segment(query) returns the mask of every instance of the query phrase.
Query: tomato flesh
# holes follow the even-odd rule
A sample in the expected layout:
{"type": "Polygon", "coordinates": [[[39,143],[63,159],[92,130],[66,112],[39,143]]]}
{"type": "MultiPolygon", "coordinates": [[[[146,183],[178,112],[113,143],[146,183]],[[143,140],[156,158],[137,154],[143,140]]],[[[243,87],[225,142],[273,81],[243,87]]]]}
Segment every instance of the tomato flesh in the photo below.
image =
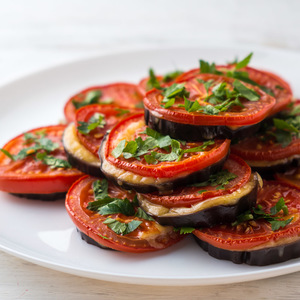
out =
{"type": "MultiPolygon", "coordinates": [[[[53,169],[39,160],[34,159],[32,156],[27,156],[25,159],[13,161],[8,157],[4,153],[0,152],[0,190],[12,193],[37,194],[46,194],[62,192],[66,192],[73,182],[83,175],[81,172],[73,168],[68,169],[56,168],[53,169]]],[[[35,129],[28,132],[32,133],[44,131],[46,133],[46,137],[52,141],[59,144],[59,148],[55,150],[51,153],[54,157],[66,160],[66,155],[63,148],[61,140],[65,125],[56,125],[35,129]]],[[[24,134],[22,134],[8,142],[3,148],[11,154],[16,155],[22,149],[31,145],[24,145],[24,134]]]]}
{"type": "MultiPolygon", "coordinates": [[[[130,136],[130,140],[134,140],[138,136],[138,132],[141,132],[145,127],[144,118],[144,114],[137,114],[122,121],[115,126],[111,131],[104,146],[104,156],[109,162],[119,168],[144,176],[159,178],[163,178],[177,176],[181,174],[189,174],[209,166],[217,162],[226,156],[229,150],[230,142],[229,140],[216,140],[214,144],[210,146],[202,152],[191,153],[187,153],[179,162],[175,161],[165,162],[159,162],[156,164],[149,164],[142,160],[138,160],[134,158],[126,159],[121,156],[116,158],[112,155],[112,151],[123,138],[123,137],[128,136],[128,129],[131,124],[138,123],[139,128],[130,136]]],[[[201,142],[199,143],[186,143],[184,148],[190,148],[204,144],[201,142]]]]}
{"type": "MultiPolygon", "coordinates": [[[[286,107],[292,100],[293,94],[290,85],[283,79],[277,75],[271,72],[259,70],[254,68],[249,67],[246,67],[238,70],[238,71],[247,72],[249,76],[249,79],[255,82],[260,85],[265,87],[271,90],[276,100],[276,103],[271,110],[270,115],[274,115],[286,107]]],[[[199,74],[199,69],[193,69],[182,74],[175,80],[178,82],[183,82],[192,78],[199,74]]],[[[228,65],[224,66],[220,65],[215,67],[216,69],[225,73],[234,69],[234,65],[228,65]]]]}
{"type": "Polygon", "coordinates": [[[270,209],[276,204],[281,197],[283,197],[288,208],[289,214],[284,216],[280,213],[280,217],[287,219],[294,218],[291,222],[283,228],[272,232],[271,224],[263,219],[248,221],[235,226],[227,225],[221,225],[210,228],[204,228],[200,230],[195,230],[194,233],[198,238],[218,248],[234,251],[247,251],[259,246],[262,247],[266,244],[274,242],[275,244],[286,239],[290,242],[289,239],[298,239],[300,231],[300,191],[285,184],[274,181],[269,182],[264,182],[263,188],[258,191],[257,204],[260,204],[266,213],[270,213],[270,209]]]}
{"type": "Polygon", "coordinates": [[[85,98],[88,93],[92,91],[101,91],[101,96],[99,99],[99,103],[105,103],[107,101],[112,104],[120,105],[124,107],[130,108],[134,108],[142,105],[142,97],[137,88],[137,85],[133,84],[125,83],[114,83],[107,85],[90,87],[72,96],[66,103],[64,108],[64,112],[67,122],[71,122],[75,121],[76,108],[74,106],[72,102],[74,100],[78,102],[82,102],[85,98]]]}
{"type": "Polygon", "coordinates": [[[166,195],[160,195],[157,193],[147,194],[143,194],[143,198],[147,200],[152,203],[164,206],[169,208],[176,207],[189,207],[195,204],[206,200],[212,198],[230,194],[239,189],[249,182],[251,174],[251,169],[243,160],[238,157],[234,155],[230,155],[223,166],[223,170],[227,170],[227,171],[236,175],[237,177],[229,181],[229,182],[224,189],[220,189],[220,186],[214,186],[208,185],[199,187],[193,186],[189,186],[181,187],[177,189],[173,193],[166,195]]]}
{"type": "Polygon", "coordinates": [[[125,118],[133,114],[141,111],[141,109],[132,108],[128,108],[115,105],[103,105],[96,104],[83,107],[78,110],[76,114],[76,119],[77,127],[81,124],[78,122],[84,122],[88,123],[91,117],[92,117],[97,113],[104,115],[105,120],[105,124],[102,128],[98,127],[86,134],[80,133],[77,129],[77,135],[82,145],[97,157],[100,145],[105,134],[109,130],[114,126],[120,121],[125,118]]]}
{"type": "MultiPolygon", "coordinates": [[[[126,235],[118,235],[104,223],[108,216],[103,216],[86,208],[88,203],[95,201],[92,189],[92,184],[97,178],[85,176],[73,184],[68,193],[66,199],[66,207],[67,211],[77,228],[98,243],[109,248],[126,252],[133,252],[137,253],[154,251],[163,249],[176,243],[182,238],[178,233],[174,232],[172,227],[166,227],[166,231],[162,231],[162,227],[155,222],[146,220],[132,216],[126,216],[122,214],[115,214],[109,215],[110,218],[127,223],[133,220],[143,221],[138,228],[126,235]]],[[[120,189],[111,183],[109,183],[108,193],[110,197],[122,199],[126,197],[130,200],[134,198],[134,194],[120,189]]]]}
{"type": "MultiPolygon", "coordinates": [[[[257,88],[246,84],[245,85],[254,90],[259,94],[260,98],[258,101],[249,101],[241,99],[244,109],[238,106],[234,106],[227,111],[220,112],[216,115],[205,114],[200,112],[189,112],[184,109],[184,99],[175,100],[177,102],[172,106],[166,109],[162,105],[163,96],[160,91],[154,90],[147,93],[144,99],[144,105],[149,111],[161,116],[161,118],[178,123],[206,126],[244,126],[258,123],[264,119],[270,112],[275,103],[275,99],[257,88]]],[[[205,98],[212,93],[212,89],[207,93],[203,83],[201,83],[197,80],[212,81],[214,86],[220,83],[225,82],[231,90],[234,79],[211,74],[198,74],[198,75],[184,82],[186,90],[190,93],[190,100],[197,100],[201,106],[206,106],[208,102],[204,102],[205,98]]]]}

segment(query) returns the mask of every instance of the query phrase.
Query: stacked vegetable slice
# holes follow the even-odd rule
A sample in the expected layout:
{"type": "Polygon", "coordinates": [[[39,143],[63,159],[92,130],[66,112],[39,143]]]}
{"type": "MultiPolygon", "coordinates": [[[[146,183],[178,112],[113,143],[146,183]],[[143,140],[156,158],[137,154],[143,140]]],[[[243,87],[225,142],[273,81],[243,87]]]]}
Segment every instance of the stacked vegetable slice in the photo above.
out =
{"type": "Polygon", "coordinates": [[[200,60],[200,67],[186,72],[175,71],[165,75],[156,76],[153,70],[149,70],[149,77],[140,80],[139,84],[117,83],[91,87],[80,92],[70,98],[64,108],[67,124],[37,129],[15,138],[1,149],[0,158],[0,190],[31,198],[55,199],[67,192],[66,208],[83,239],[89,243],[105,248],[129,252],[149,252],[163,249],[180,241],[186,234],[193,233],[200,246],[214,257],[240,263],[263,265],[280,262],[299,256],[298,221],[300,217],[299,162],[300,152],[299,131],[300,104],[292,101],[292,92],[287,82],[275,74],[249,67],[252,53],[242,60],[226,65],[218,65],[200,60]],[[261,176],[265,179],[272,178],[278,181],[262,181],[261,176]]]}

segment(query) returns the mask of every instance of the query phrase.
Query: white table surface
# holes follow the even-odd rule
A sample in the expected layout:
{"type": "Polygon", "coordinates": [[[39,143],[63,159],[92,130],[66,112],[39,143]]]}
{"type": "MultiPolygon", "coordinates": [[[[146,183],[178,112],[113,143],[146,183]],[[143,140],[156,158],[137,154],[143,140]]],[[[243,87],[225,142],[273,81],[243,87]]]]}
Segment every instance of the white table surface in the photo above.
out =
{"type": "MultiPolygon", "coordinates": [[[[25,1],[19,0],[10,1],[0,0],[0,85],[36,70],[68,61],[124,49],[139,49],[164,45],[201,45],[212,40],[227,43],[255,44],[300,51],[300,2],[296,0],[277,1],[265,0],[239,1],[235,0],[219,1],[190,1],[164,0],[140,1],[136,0],[118,1],[85,1],[57,0],[47,1],[29,0],[25,1]]],[[[0,252],[0,299],[136,299],[240,299],[246,296],[256,299],[299,299],[300,289],[300,272],[278,277],[256,281],[226,285],[190,287],[157,287],[114,283],[78,277],[44,268],[0,252]]]]}

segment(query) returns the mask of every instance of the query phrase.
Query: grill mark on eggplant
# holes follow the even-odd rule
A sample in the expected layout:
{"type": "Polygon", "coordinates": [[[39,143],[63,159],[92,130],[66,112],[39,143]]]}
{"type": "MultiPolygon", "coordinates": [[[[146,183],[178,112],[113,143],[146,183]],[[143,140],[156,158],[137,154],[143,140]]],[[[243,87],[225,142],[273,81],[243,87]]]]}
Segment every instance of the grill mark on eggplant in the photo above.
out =
{"type": "Polygon", "coordinates": [[[283,262],[287,261],[291,259],[300,257],[300,240],[289,244],[272,247],[268,247],[264,249],[255,250],[251,251],[233,251],[221,249],[199,239],[198,237],[194,236],[196,241],[202,249],[206,251],[211,256],[218,259],[223,260],[227,260],[231,261],[236,264],[240,264],[244,263],[250,265],[260,266],[264,266],[283,262]]]}
{"type": "Polygon", "coordinates": [[[197,228],[202,227],[211,227],[218,224],[222,224],[231,223],[235,221],[238,215],[249,209],[254,206],[255,206],[257,197],[258,181],[256,176],[255,181],[255,185],[251,191],[247,194],[240,198],[236,204],[232,205],[219,205],[205,209],[186,215],[170,217],[163,217],[152,215],[151,213],[147,212],[150,216],[154,218],[159,224],[164,225],[170,225],[176,227],[193,227],[197,228]]]}
{"type": "Polygon", "coordinates": [[[153,185],[149,184],[142,184],[138,183],[136,184],[130,183],[115,177],[105,172],[102,167],[103,161],[104,159],[101,154],[103,152],[102,150],[106,142],[108,134],[106,134],[103,139],[101,145],[99,149],[99,156],[101,164],[101,170],[105,177],[116,185],[127,190],[133,190],[139,193],[150,193],[159,191],[160,192],[171,192],[175,189],[180,186],[186,185],[194,183],[201,181],[205,181],[209,179],[210,175],[219,172],[222,168],[230,153],[228,151],[227,155],[217,162],[205,168],[193,173],[186,176],[175,179],[169,179],[171,180],[160,184],[153,185]]]}
{"type": "Polygon", "coordinates": [[[257,132],[261,124],[259,123],[252,125],[239,127],[238,129],[234,130],[226,126],[206,126],[178,123],[157,117],[150,112],[146,107],[145,110],[145,121],[146,125],[164,135],[168,135],[175,139],[179,139],[184,140],[190,142],[195,142],[204,140],[209,139],[217,139],[221,138],[234,139],[241,139],[246,136],[250,136],[257,132]]]}
{"type": "Polygon", "coordinates": [[[47,194],[43,194],[25,193],[10,193],[10,194],[18,197],[30,199],[34,200],[49,201],[53,201],[61,199],[65,199],[65,198],[67,191],[65,192],[60,192],[47,194]]]}

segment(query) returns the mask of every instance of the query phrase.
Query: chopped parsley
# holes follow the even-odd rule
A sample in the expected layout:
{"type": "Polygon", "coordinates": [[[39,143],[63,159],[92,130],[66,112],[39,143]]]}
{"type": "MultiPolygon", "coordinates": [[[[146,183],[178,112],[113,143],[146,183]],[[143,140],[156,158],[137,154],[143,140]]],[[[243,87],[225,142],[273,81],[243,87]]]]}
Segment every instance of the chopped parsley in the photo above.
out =
{"type": "Polygon", "coordinates": [[[129,223],[121,222],[116,219],[111,218],[111,214],[123,214],[127,216],[131,216],[146,220],[153,221],[153,218],[147,215],[139,206],[136,210],[138,203],[136,195],[133,201],[131,201],[126,198],[123,199],[110,197],[108,193],[108,181],[104,179],[93,181],[92,187],[94,195],[95,201],[88,203],[87,208],[92,211],[96,212],[104,216],[109,216],[103,223],[105,224],[116,233],[121,235],[125,235],[133,231],[138,228],[142,221],[137,220],[133,220],[129,223]]]}
{"type": "MultiPolygon", "coordinates": [[[[243,105],[240,101],[240,97],[246,99],[249,101],[258,101],[260,98],[259,94],[253,90],[247,87],[238,80],[234,80],[233,85],[233,90],[228,89],[226,82],[222,82],[218,84],[212,88],[212,93],[202,100],[210,104],[204,106],[200,105],[198,101],[191,101],[184,97],[184,107],[186,111],[191,112],[200,112],[204,114],[212,115],[216,115],[222,112],[229,110],[233,106],[238,106],[243,107],[243,105]]],[[[207,91],[211,84],[209,81],[205,87],[207,91]]],[[[202,80],[198,82],[205,84],[206,83],[202,80]]]]}
{"type": "Polygon", "coordinates": [[[97,128],[104,128],[105,124],[106,126],[105,116],[99,113],[95,113],[89,120],[88,122],[78,121],[79,125],[77,128],[79,132],[85,135],[89,134],[91,131],[97,128]]]}
{"type": "Polygon", "coordinates": [[[85,106],[98,103],[99,102],[99,98],[101,98],[102,94],[101,90],[93,90],[89,92],[88,92],[85,97],[83,101],[76,101],[74,98],[72,101],[73,104],[76,109],[78,109],[85,106]]]}
{"type": "Polygon", "coordinates": [[[168,108],[172,106],[173,106],[177,98],[188,97],[189,97],[189,92],[187,92],[183,83],[182,84],[178,84],[174,83],[169,87],[164,90],[162,94],[163,94],[164,98],[163,97],[162,103],[164,103],[165,104],[161,107],[168,108]]]}
{"type": "Polygon", "coordinates": [[[158,89],[162,89],[162,88],[155,74],[153,69],[151,67],[149,70],[149,78],[147,82],[147,90],[150,90],[154,88],[158,89]]]}
{"type": "MultiPolygon", "coordinates": [[[[229,170],[224,169],[214,174],[210,175],[209,179],[206,181],[201,182],[190,185],[191,186],[200,187],[211,186],[213,187],[218,186],[217,189],[225,189],[225,186],[231,181],[237,177],[237,175],[228,171],[229,170]]],[[[206,191],[207,190],[201,190],[197,193],[203,194],[202,193],[206,191]]]]}
{"type": "Polygon", "coordinates": [[[273,118],[273,124],[271,123],[265,122],[261,128],[257,135],[263,143],[273,139],[276,143],[280,144],[283,148],[289,146],[292,141],[294,137],[300,138],[300,104],[295,107],[291,107],[289,112],[287,111],[281,113],[280,118],[273,118]]]}
{"type": "Polygon", "coordinates": [[[157,164],[158,162],[169,161],[180,161],[183,155],[186,153],[200,152],[205,150],[209,145],[213,145],[215,141],[210,140],[203,142],[203,144],[197,147],[182,149],[181,146],[184,142],[173,139],[171,139],[169,135],[165,136],[152,129],[147,127],[145,131],[140,134],[146,134],[147,138],[143,140],[140,136],[134,140],[130,141],[123,140],[119,142],[117,146],[112,150],[112,155],[117,158],[122,155],[126,159],[134,158],[140,160],[143,156],[148,164],[157,164]],[[158,152],[153,150],[156,148],[163,149],[165,152],[158,152]]]}
{"type": "Polygon", "coordinates": [[[24,133],[24,145],[34,144],[31,146],[22,148],[15,156],[4,149],[0,149],[0,151],[4,153],[7,156],[13,161],[22,160],[29,156],[34,158],[34,159],[42,161],[44,164],[48,165],[52,168],[69,168],[73,167],[67,161],[63,159],[57,158],[49,154],[55,150],[59,149],[59,144],[54,142],[46,137],[46,132],[44,131],[38,132],[33,133],[24,133]]]}
{"type": "Polygon", "coordinates": [[[170,82],[174,80],[180,75],[184,72],[177,70],[172,72],[171,72],[164,75],[163,80],[164,83],[166,83],[170,82]]]}
{"type": "Polygon", "coordinates": [[[181,228],[176,228],[172,229],[176,232],[179,232],[181,234],[189,234],[191,233],[196,229],[192,227],[179,227],[181,228]]]}
{"type": "Polygon", "coordinates": [[[233,65],[233,69],[227,71],[217,70],[216,67],[215,63],[211,63],[211,64],[205,61],[201,60],[199,61],[200,65],[200,73],[207,73],[219,75],[223,75],[229,77],[231,77],[258,87],[264,91],[265,92],[272,96],[274,96],[274,94],[272,90],[266,86],[260,85],[254,81],[249,78],[249,74],[245,71],[241,71],[240,69],[247,67],[253,55],[253,53],[251,53],[239,62],[237,59],[235,61],[231,63],[233,65]]]}
{"type": "Polygon", "coordinates": [[[270,212],[271,213],[267,213],[263,210],[261,205],[259,205],[251,210],[249,210],[238,216],[236,221],[232,223],[232,226],[236,226],[240,224],[241,223],[246,222],[250,220],[256,220],[263,219],[270,223],[273,231],[280,230],[278,229],[283,228],[290,223],[293,219],[294,218],[284,219],[286,220],[282,219],[283,218],[277,215],[282,211],[283,215],[288,215],[288,209],[286,205],[283,197],[281,197],[275,205],[275,206],[271,207],[270,212]]]}

